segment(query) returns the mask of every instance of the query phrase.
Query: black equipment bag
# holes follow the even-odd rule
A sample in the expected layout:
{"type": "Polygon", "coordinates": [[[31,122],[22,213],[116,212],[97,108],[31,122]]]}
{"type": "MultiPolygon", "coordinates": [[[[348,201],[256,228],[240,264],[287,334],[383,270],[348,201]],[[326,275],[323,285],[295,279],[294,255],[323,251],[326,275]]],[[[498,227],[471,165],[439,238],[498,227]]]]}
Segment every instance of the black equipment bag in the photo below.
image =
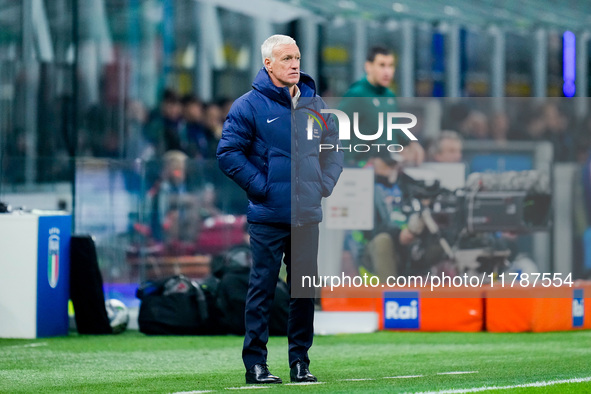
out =
{"type": "MultiPolygon", "coordinates": [[[[250,269],[252,265],[252,253],[249,245],[241,244],[231,248],[223,254],[215,257],[212,262],[212,276],[217,279],[215,293],[215,310],[219,332],[238,335],[245,335],[245,309],[247,292],[249,283],[250,269]]],[[[288,287],[285,281],[278,279],[274,300],[271,309],[269,323],[269,334],[276,336],[286,336],[290,297],[288,287]]]]}
{"type": "Polygon", "coordinates": [[[178,275],[142,283],[135,294],[141,301],[138,319],[139,328],[140,332],[150,335],[200,335],[212,333],[214,326],[208,310],[208,297],[200,285],[192,281],[183,275],[178,275]]]}
{"type": "MultiPolygon", "coordinates": [[[[245,335],[245,321],[244,321],[246,298],[249,281],[250,267],[234,267],[232,268],[226,268],[217,287],[217,308],[219,315],[219,322],[222,331],[230,334],[241,335],[245,335]]],[[[274,300],[271,309],[269,324],[269,334],[276,336],[283,336],[287,335],[287,322],[288,318],[290,297],[287,285],[283,280],[279,279],[277,283],[274,300]]]]}
{"type": "Polygon", "coordinates": [[[75,314],[76,327],[80,334],[112,334],[112,330],[105,306],[105,302],[102,277],[99,269],[95,245],[94,241],[90,235],[73,235],[71,238],[70,251],[70,297],[73,303],[75,314]]]}

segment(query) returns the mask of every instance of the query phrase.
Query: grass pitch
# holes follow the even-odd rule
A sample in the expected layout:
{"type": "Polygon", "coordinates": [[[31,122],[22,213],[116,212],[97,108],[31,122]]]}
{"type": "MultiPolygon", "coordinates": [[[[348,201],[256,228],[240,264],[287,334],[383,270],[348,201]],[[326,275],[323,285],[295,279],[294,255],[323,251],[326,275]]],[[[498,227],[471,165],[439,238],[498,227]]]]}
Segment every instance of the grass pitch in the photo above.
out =
{"type": "MultiPolygon", "coordinates": [[[[311,352],[311,370],[322,383],[314,385],[284,385],[263,386],[267,391],[306,392],[417,392],[482,388],[503,387],[502,391],[543,393],[550,392],[591,392],[591,330],[559,333],[527,334],[385,332],[355,335],[316,336],[311,352]]],[[[230,336],[216,337],[150,337],[132,331],[116,336],[82,336],[73,334],[68,337],[31,340],[0,339],[0,393],[81,393],[120,393],[141,392],[166,393],[201,391],[225,392],[229,389],[244,387],[244,372],[241,360],[242,338],[230,336]]],[[[289,382],[289,370],[287,364],[287,339],[276,337],[269,342],[269,363],[271,371],[289,382]]]]}

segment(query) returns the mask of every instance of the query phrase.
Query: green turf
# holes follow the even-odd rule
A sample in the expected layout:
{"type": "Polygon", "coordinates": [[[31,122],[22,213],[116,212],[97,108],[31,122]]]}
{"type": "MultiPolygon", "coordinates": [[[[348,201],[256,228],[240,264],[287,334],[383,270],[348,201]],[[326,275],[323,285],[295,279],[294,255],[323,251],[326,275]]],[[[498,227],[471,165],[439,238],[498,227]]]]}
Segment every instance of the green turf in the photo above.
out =
{"type": "MultiPolygon", "coordinates": [[[[385,332],[355,335],[317,336],[310,355],[312,360],[311,369],[324,384],[311,386],[277,386],[263,391],[320,392],[410,392],[524,384],[533,382],[591,377],[591,331],[534,334],[448,333],[407,333],[385,332]],[[437,372],[478,371],[478,373],[459,375],[437,375],[437,372]],[[420,378],[390,379],[383,378],[402,375],[424,375],[420,378]],[[375,379],[367,381],[342,381],[357,378],[375,379]]],[[[240,355],[242,337],[148,337],[136,332],[127,332],[118,336],[77,336],[32,340],[16,340],[0,339],[0,393],[37,392],[77,393],[82,392],[147,392],[164,393],[198,390],[212,390],[223,391],[227,388],[244,386],[244,373],[240,355]],[[28,344],[40,345],[31,348],[28,344]]],[[[269,346],[269,362],[271,371],[287,381],[289,377],[287,362],[287,342],[285,338],[271,338],[269,346]]],[[[591,382],[514,390],[518,392],[591,392],[591,382]]]]}

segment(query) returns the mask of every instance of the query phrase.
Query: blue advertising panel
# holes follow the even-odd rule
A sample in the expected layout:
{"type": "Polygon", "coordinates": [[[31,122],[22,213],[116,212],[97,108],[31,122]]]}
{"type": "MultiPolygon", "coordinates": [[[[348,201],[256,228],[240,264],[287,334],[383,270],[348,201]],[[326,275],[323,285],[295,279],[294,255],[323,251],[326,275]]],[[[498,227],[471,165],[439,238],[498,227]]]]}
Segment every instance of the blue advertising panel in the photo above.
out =
{"type": "Polygon", "coordinates": [[[68,313],[70,261],[69,263],[71,228],[71,215],[57,215],[55,216],[40,216],[38,229],[37,286],[37,337],[46,337],[67,335],[69,326],[68,313]]]}

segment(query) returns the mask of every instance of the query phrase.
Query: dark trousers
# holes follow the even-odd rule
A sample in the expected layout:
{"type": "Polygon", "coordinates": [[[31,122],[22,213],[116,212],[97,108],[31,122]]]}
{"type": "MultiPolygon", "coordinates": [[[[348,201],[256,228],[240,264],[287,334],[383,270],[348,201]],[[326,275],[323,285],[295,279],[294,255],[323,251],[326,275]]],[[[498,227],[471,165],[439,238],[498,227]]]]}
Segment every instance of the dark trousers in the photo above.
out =
{"type": "Polygon", "coordinates": [[[249,230],[253,261],[246,301],[245,320],[246,331],[242,355],[244,364],[247,370],[256,364],[266,364],[269,332],[268,327],[269,317],[282,260],[286,263],[288,276],[287,281],[291,296],[288,323],[289,361],[290,367],[298,360],[309,364],[308,351],[313,341],[314,295],[314,289],[301,287],[301,276],[306,275],[317,275],[318,224],[307,225],[300,227],[293,227],[286,225],[251,224],[249,230]]]}

